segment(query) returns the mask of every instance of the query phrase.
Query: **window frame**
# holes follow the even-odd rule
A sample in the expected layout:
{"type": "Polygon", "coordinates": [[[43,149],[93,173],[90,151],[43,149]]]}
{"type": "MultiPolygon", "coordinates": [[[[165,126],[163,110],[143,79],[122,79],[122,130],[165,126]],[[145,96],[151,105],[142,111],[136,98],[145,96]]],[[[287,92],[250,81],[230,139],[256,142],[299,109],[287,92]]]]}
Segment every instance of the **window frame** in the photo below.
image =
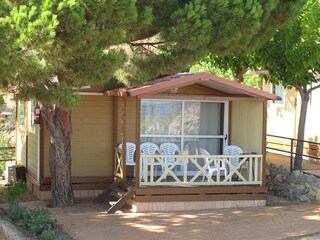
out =
{"type": "MultiPolygon", "coordinates": [[[[282,98],[281,100],[273,100],[272,103],[274,105],[277,107],[284,107],[285,105],[285,101],[286,93],[285,91],[286,89],[281,83],[277,85],[271,83],[271,93],[276,95],[282,98]],[[283,93],[282,95],[278,94],[276,89],[275,91],[274,89],[276,88],[281,88],[283,93]]],[[[282,92],[278,90],[278,92],[279,92],[281,93],[282,92]]]]}
{"type": "MultiPolygon", "coordinates": [[[[229,101],[205,100],[194,100],[172,99],[156,99],[142,98],[141,101],[141,106],[143,101],[149,101],[160,102],[158,101],[167,102],[180,102],[182,103],[181,112],[181,134],[174,135],[170,134],[144,134],[140,132],[140,139],[143,138],[180,138],[180,144],[181,145],[180,149],[182,153],[184,148],[185,143],[184,139],[221,139],[222,141],[222,149],[226,146],[228,145],[228,136],[229,108],[229,101]],[[184,134],[185,114],[185,103],[187,102],[197,102],[204,103],[202,102],[218,103],[222,103],[224,108],[223,125],[223,131],[221,135],[188,135],[184,134]]],[[[142,117],[140,114],[140,130],[141,128],[142,117]]]]}

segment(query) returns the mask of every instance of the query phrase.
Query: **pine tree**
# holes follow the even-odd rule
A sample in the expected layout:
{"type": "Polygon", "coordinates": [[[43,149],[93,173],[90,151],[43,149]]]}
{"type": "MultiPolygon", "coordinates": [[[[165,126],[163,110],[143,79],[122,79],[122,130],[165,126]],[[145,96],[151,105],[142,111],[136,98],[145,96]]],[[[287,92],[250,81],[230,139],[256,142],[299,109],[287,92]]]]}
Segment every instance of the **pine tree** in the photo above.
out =
{"type": "Polygon", "coordinates": [[[50,136],[50,165],[53,206],[72,205],[74,201],[71,180],[71,166],[70,143],[72,132],[71,113],[78,99],[73,89],[85,85],[100,85],[114,77],[129,81],[145,80],[162,75],[174,73],[185,69],[211,52],[220,55],[247,51],[254,48],[270,38],[276,26],[281,25],[297,13],[304,0],[287,1],[269,0],[234,1],[216,0],[151,0],[45,0],[41,1],[31,0],[0,1],[0,81],[3,86],[18,86],[19,90],[18,98],[36,98],[41,106],[42,116],[50,136]]]}

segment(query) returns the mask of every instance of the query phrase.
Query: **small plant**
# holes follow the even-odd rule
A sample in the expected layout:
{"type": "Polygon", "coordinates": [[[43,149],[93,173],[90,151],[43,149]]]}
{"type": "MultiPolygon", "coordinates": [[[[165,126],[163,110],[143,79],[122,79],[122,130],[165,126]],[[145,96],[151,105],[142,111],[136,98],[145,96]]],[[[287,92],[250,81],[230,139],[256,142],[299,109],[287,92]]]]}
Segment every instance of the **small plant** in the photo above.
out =
{"type": "Polygon", "coordinates": [[[5,162],[0,162],[0,175],[2,175],[5,170],[5,162]]]}
{"type": "Polygon", "coordinates": [[[16,221],[23,218],[27,211],[26,209],[18,204],[9,204],[8,209],[7,207],[6,212],[10,218],[14,221],[16,221]]]}
{"type": "Polygon", "coordinates": [[[43,231],[40,237],[42,238],[40,239],[49,240],[70,240],[70,236],[69,238],[66,234],[63,233],[61,229],[55,229],[53,230],[47,230],[43,231]]]}
{"type": "Polygon", "coordinates": [[[57,237],[57,233],[58,235],[57,231],[53,230],[45,230],[41,233],[40,237],[43,239],[48,240],[55,240],[57,237]]]}
{"type": "Polygon", "coordinates": [[[48,209],[47,209],[35,208],[37,209],[32,209],[27,212],[24,216],[22,220],[23,223],[26,227],[28,229],[35,235],[39,236],[40,235],[45,231],[49,231],[54,230],[57,225],[56,220],[52,218],[50,213],[48,209]]]}
{"type": "Polygon", "coordinates": [[[19,181],[12,183],[4,189],[1,193],[5,200],[10,204],[16,204],[23,199],[23,198],[25,194],[28,190],[25,182],[19,181]]]}

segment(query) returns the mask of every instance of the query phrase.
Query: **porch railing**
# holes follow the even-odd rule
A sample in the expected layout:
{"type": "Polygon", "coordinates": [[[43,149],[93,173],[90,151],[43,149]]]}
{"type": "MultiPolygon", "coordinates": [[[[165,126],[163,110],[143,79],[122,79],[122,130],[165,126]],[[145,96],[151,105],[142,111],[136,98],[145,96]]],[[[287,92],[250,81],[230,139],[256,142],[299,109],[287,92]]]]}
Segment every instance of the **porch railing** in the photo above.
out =
{"type": "Polygon", "coordinates": [[[140,186],[177,186],[222,185],[262,185],[262,162],[263,156],[255,154],[249,155],[187,155],[167,155],[145,155],[141,156],[141,171],[140,186]],[[212,177],[209,176],[208,170],[208,166],[213,164],[214,160],[216,163],[216,169],[212,177]],[[165,158],[175,159],[168,167],[164,160],[165,158]],[[233,165],[229,159],[238,158],[239,160],[237,164],[233,165]],[[220,167],[225,165],[227,170],[225,175],[222,171],[222,167],[220,167]],[[207,161],[204,159],[210,159],[207,161]],[[158,174],[160,169],[160,175],[158,174]]]}
{"type": "Polygon", "coordinates": [[[123,177],[123,167],[122,154],[122,150],[119,148],[115,148],[114,151],[115,151],[115,155],[113,156],[115,156],[114,173],[115,176],[122,179],[123,177]]]}
{"type": "MultiPolygon", "coordinates": [[[[318,142],[308,141],[304,140],[300,140],[293,138],[286,137],[274,135],[267,135],[267,149],[269,150],[273,150],[276,152],[288,154],[290,155],[290,171],[291,173],[294,169],[294,160],[296,156],[296,147],[298,142],[302,142],[303,144],[303,152],[301,155],[303,158],[312,159],[316,161],[320,162],[320,143],[318,142]]],[[[309,169],[308,165],[304,165],[304,161],[302,162],[303,166],[303,170],[312,170],[310,169],[309,169]]]]}

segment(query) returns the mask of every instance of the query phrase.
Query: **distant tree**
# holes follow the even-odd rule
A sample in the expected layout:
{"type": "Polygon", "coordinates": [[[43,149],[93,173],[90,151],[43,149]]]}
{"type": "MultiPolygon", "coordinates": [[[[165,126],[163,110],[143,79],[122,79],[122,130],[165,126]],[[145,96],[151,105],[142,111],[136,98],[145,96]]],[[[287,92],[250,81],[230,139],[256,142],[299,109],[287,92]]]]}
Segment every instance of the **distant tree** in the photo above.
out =
{"type": "Polygon", "coordinates": [[[0,81],[2,86],[18,86],[20,99],[36,98],[41,106],[42,116],[50,136],[50,146],[49,157],[53,206],[72,205],[74,201],[71,180],[71,137],[72,133],[71,112],[78,99],[73,89],[86,85],[101,85],[113,77],[127,81],[145,81],[156,76],[171,74],[185,69],[211,52],[220,55],[224,55],[252,50],[271,37],[277,26],[285,24],[287,20],[295,16],[305,0],[286,1],[282,0],[223,1],[189,0],[185,1],[177,0],[98,0],[45,0],[41,1],[29,0],[0,1],[0,81]]]}
{"type": "Polygon", "coordinates": [[[196,64],[191,67],[189,71],[197,71],[195,72],[203,71],[207,71],[212,73],[218,76],[233,80],[239,83],[256,88],[257,89],[261,89],[261,79],[258,74],[254,74],[250,75],[246,73],[251,70],[253,71],[258,69],[259,64],[255,58],[254,53],[249,53],[244,56],[230,55],[221,57],[217,56],[210,55],[206,57],[196,64]]]}
{"type": "MultiPolygon", "coordinates": [[[[281,84],[288,88],[294,87],[298,90],[301,100],[300,116],[299,120],[297,138],[299,140],[304,140],[305,126],[308,104],[311,92],[320,87],[320,12],[320,0],[309,0],[303,9],[297,20],[293,22],[286,28],[278,31],[274,36],[272,40],[259,50],[262,66],[269,70],[269,75],[265,75],[266,80],[276,84],[281,84]]],[[[296,155],[293,169],[302,170],[302,164],[303,142],[298,140],[296,150],[296,155]]]]}

